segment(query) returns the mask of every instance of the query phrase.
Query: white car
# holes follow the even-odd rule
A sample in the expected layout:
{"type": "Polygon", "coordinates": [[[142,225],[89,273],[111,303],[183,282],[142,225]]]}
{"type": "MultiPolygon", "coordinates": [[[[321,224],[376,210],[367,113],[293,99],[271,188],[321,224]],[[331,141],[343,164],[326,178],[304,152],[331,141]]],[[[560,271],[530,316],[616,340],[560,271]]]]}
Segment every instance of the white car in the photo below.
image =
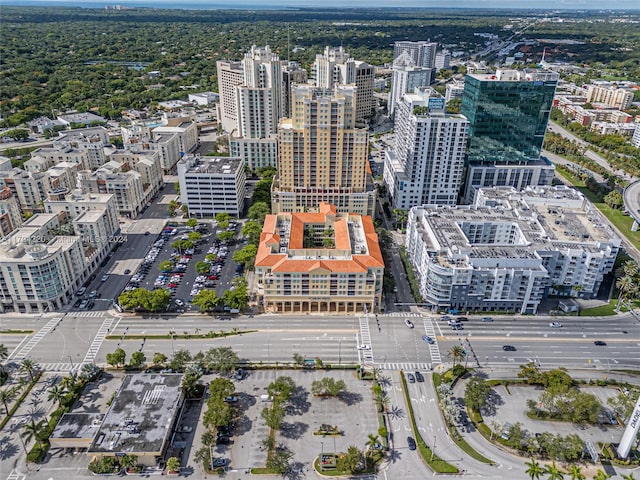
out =
{"type": "Polygon", "coordinates": [[[549,326],[553,328],[561,328],[562,326],[562,324],[558,322],[553,322],[549,323],[549,326]]]}
{"type": "Polygon", "coordinates": [[[369,350],[372,348],[369,345],[365,344],[360,344],[362,345],[358,345],[358,349],[361,350],[369,350]]]}

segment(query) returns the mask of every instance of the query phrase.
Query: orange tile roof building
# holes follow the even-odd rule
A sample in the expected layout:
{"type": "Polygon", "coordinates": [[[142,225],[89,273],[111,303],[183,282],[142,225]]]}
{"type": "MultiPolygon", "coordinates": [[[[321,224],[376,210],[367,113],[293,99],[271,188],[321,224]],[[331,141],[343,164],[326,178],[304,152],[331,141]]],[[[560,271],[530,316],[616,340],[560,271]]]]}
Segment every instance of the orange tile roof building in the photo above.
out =
{"type": "Polygon", "coordinates": [[[283,313],[317,312],[340,313],[372,312],[378,310],[381,302],[383,282],[384,264],[378,240],[371,217],[357,214],[338,214],[334,205],[321,203],[318,213],[282,213],[266,216],[255,262],[258,295],[266,312],[283,313]]]}

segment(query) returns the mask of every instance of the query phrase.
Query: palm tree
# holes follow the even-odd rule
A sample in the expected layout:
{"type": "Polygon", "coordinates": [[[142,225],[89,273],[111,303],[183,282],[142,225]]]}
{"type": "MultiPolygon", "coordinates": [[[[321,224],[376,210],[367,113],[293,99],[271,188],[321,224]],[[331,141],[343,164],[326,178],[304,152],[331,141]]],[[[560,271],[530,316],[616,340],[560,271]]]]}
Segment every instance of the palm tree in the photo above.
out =
{"type": "Polygon", "coordinates": [[[462,346],[458,345],[452,346],[448,353],[448,357],[452,359],[454,364],[454,366],[462,360],[466,355],[466,353],[462,346]]]}
{"type": "Polygon", "coordinates": [[[0,402],[2,402],[5,408],[7,417],[9,414],[9,410],[8,403],[14,400],[16,396],[17,392],[12,388],[10,389],[0,390],[0,402]]]}
{"type": "Polygon", "coordinates": [[[595,480],[607,480],[612,477],[611,476],[601,469],[599,469],[596,474],[593,478],[595,480]]]}
{"type": "Polygon", "coordinates": [[[562,480],[564,479],[563,472],[557,466],[555,461],[553,461],[551,465],[546,467],[545,469],[545,473],[549,475],[547,480],[562,480]]]}
{"type": "Polygon", "coordinates": [[[624,480],[635,480],[633,473],[628,473],[630,474],[623,474],[621,475],[624,480]]]}
{"type": "Polygon", "coordinates": [[[129,455],[125,454],[125,455],[119,458],[119,462],[120,466],[124,468],[127,472],[128,471],[137,465],[138,457],[135,455],[129,455]]]}
{"type": "Polygon", "coordinates": [[[29,376],[31,381],[33,381],[34,377],[34,373],[37,369],[37,364],[32,360],[28,358],[24,359],[21,363],[18,371],[24,372],[27,372],[29,376]]]}
{"type": "Polygon", "coordinates": [[[545,471],[544,467],[534,459],[532,459],[524,464],[528,467],[525,472],[530,478],[532,480],[539,480],[540,477],[545,471]]]}
{"type": "Polygon", "coordinates": [[[180,467],[180,462],[178,458],[176,457],[170,457],[167,461],[166,465],[167,469],[171,472],[175,472],[179,471],[180,467]]]}
{"type": "Polygon", "coordinates": [[[585,480],[586,476],[582,473],[582,468],[577,465],[573,464],[569,466],[567,473],[570,476],[571,480],[585,480]]]}
{"type": "Polygon", "coordinates": [[[582,469],[579,465],[572,464],[569,468],[567,474],[570,476],[571,480],[585,480],[586,476],[582,473],[582,469]]]}
{"type": "Polygon", "coordinates": [[[47,392],[49,393],[48,398],[49,401],[57,401],[60,407],[62,406],[62,402],[65,398],[67,393],[68,393],[65,388],[59,385],[55,385],[47,392]]]}
{"type": "Polygon", "coordinates": [[[63,377],[63,378],[60,383],[60,387],[66,390],[72,390],[76,383],[76,379],[72,376],[70,375],[63,377]]]}
{"type": "Polygon", "coordinates": [[[23,427],[23,431],[21,435],[27,443],[32,440],[39,440],[40,435],[43,427],[44,421],[37,422],[36,424],[32,417],[31,422],[26,424],[23,427]]]}
{"type": "Polygon", "coordinates": [[[373,434],[368,434],[368,439],[366,443],[365,444],[368,448],[368,450],[373,450],[375,447],[379,442],[379,438],[377,435],[373,434]]]}

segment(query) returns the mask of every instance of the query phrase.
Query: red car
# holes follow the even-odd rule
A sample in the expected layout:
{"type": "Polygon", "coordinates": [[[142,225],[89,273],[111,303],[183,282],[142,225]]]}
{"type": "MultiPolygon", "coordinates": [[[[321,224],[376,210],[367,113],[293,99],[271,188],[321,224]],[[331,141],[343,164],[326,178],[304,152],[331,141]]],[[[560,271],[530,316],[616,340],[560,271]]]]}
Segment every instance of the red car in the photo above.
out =
{"type": "Polygon", "coordinates": [[[210,275],[206,278],[209,280],[216,280],[218,279],[217,275],[210,275]]]}
{"type": "Polygon", "coordinates": [[[178,284],[172,283],[168,284],[167,283],[166,287],[171,288],[177,288],[178,286],[178,284]]]}

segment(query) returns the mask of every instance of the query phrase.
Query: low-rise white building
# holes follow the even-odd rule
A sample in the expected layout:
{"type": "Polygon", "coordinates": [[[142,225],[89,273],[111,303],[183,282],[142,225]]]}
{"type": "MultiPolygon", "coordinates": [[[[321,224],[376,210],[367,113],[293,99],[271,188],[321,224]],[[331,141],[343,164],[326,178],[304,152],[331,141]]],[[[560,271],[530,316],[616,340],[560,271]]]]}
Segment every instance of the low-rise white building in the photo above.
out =
{"type": "Polygon", "coordinates": [[[427,205],[413,208],[409,214],[406,241],[406,247],[420,284],[420,292],[426,303],[438,310],[464,311],[506,311],[527,314],[536,313],[541,300],[547,296],[591,298],[597,294],[604,275],[612,270],[621,242],[596,209],[582,194],[566,187],[536,187],[518,191],[509,187],[479,189],[474,206],[445,206],[427,205]]]}
{"type": "Polygon", "coordinates": [[[240,216],[243,212],[246,189],[246,177],[243,160],[236,157],[203,157],[190,155],[184,157],[177,165],[177,169],[180,188],[181,203],[188,206],[189,215],[198,218],[209,218],[214,216],[218,213],[225,212],[235,216],[240,216]]]}
{"type": "Polygon", "coordinates": [[[44,312],[58,309],[72,300],[74,293],[85,278],[86,266],[81,237],[77,236],[54,236],[53,232],[60,228],[58,216],[51,214],[39,214],[28,220],[23,227],[16,230],[0,242],[0,312],[14,311],[24,313],[44,312]]]}

